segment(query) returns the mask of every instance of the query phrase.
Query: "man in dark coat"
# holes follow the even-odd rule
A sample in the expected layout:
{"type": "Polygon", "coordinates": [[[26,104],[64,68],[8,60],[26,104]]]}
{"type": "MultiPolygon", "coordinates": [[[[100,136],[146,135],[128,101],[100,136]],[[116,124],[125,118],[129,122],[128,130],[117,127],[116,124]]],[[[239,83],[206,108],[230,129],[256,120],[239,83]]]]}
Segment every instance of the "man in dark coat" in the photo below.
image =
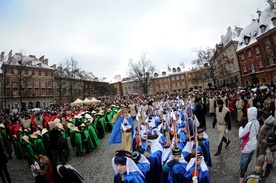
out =
{"type": "Polygon", "coordinates": [[[8,172],[7,167],[8,158],[4,151],[4,147],[2,142],[1,139],[1,134],[0,137],[0,176],[3,183],[11,183],[11,180],[8,172]]]}

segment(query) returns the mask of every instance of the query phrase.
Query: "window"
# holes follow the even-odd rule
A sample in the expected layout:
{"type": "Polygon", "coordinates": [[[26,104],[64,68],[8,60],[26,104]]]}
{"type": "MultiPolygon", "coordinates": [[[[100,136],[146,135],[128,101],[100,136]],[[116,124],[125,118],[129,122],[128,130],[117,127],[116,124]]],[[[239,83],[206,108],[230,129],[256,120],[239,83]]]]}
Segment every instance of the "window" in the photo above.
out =
{"type": "Polygon", "coordinates": [[[38,80],[35,80],[34,82],[34,86],[37,87],[38,87],[38,80]]]}
{"type": "Polygon", "coordinates": [[[260,53],[259,48],[260,47],[256,47],[255,49],[257,55],[258,54],[260,53]]]}
{"type": "Polygon", "coordinates": [[[250,41],[250,37],[246,37],[244,40],[244,42],[247,46],[248,45],[250,41]]]}
{"type": "Polygon", "coordinates": [[[181,75],[181,79],[184,79],[184,75],[181,75]]]}
{"type": "Polygon", "coordinates": [[[159,83],[162,83],[162,79],[159,79],[159,83]]]}
{"type": "Polygon", "coordinates": [[[179,80],[179,76],[176,76],[176,80],[179,80]]]}
{"type": "Polygon", "coordinates": [[[264,44],[265,42],[265,46],[269,48],[271,48],[271,43],[269,39],[270,38],[266,38],[264,44]]]}
{"type": "Polygon", "coordinates": [[[41,80],[41,87],[45,87],[45,80],[41,80]]]}
{"type": "Polygon", "coordinates": [[[38,89],[35,89],[35,96],[38,96],[39,94],[38,89]]]}
{"type": "Polygon", "coordinates": [[[52,89],[48,89],[48,95],[51,96],[52,94],[52,89]]]}
{"type": "Polygon", "coordinates": [[[17,75],[18,74],[18,70],[16,69],[14,69],[14,74],[17,75]]]}
{"type": "Polygon", "coordinates": [[[44,89],[42,89],[42,95],[45,96],[46,94],[46,90],[44,89]]]}
{"type": "Polygon", "coordinates": [[[157,90],[159,90],[159,87],[157,86],[154,88],[157,90]]]}
{"type": "Polygon", "coordinates": [[[259,68],[262,68],[263,66],[262,60],[260,60],[258,61],[259,65],[259,68]]]}
{"type": "Polygon", "coordinates": [[[180,82],[178,82],[177,84],[178,88],[180,86],[180,82]]]}
{"type": "Polygon", "coordinates": [[[41,76],[45,76],[45,72],[43,70],[41,73],[41,76]]]}
{"type": "Polygon", "coordinates": [[[172,79],[173,82],[175,79],[175,77],[170,78],[172,79]]]}
{"type": "Polygon", "coordinates": [[[188,74],[188,78],[190,79],[191,78],[191,74],[188,74]]]}
{"type": "Polygon", "coordinates": [[[249,51],[246,53],[248,53],[248,57],[252,57],[252,53],[251,50],[247,50],[249,51]]]}
{"type": "Polygon", "coordinates": [[[32,96],[32,89],[30,87],[28,90],[28,96],[32,96]]]}
{"type": "Polygon", "coordinates": [[[247,68],[245,64],[243,67],[243,71],[246,72],[247,72],[247,68]]]}
{"type": "Polygon", "coordinates": [[[166,89],[168,89],[168,85],[166,83],[165,88],[166,89]]]}
{"type": "Polygon", "coordinates": [[[268,55],[269,61],[270,66],[271,65],[275,65],[275,58],[273,53],[272,53],[268,55]]]}
{"type": "Polygon", "coordinates": [[[264,78],[262,78],[262,82],[265,83],[266,81],[266,79],[264,78]]]}
{"type": "Polygon", "coordinates": [[[252,72],[255,72],[255,69],[254,64],[255,63],[251,62],[251,68],[252,72]]]}
{"type": "Polygon", "coordinates": [[[271,18],[272,23],[275,27],[276,25],[276,17],[272,17],[274,18],[271,18]]]}
{"type": "Polygon", "coordinates": [[[240,54],[240,59],[243,60],[244,60],[244,54],[242,54],[244,53],[240,54]]]}
{"type": "Polygon", "coordinates": [[[264,33],[266,30],[267,25],[266,27],[266,25],[262,25],[260,26],[261,32],[262,33],[264,33]]]}
{"type": "Polygon", "coordinates": [[[38,71],[35,71],[35,76],[38,76],[38,71]]]}
{"type": "Polygon", "coordinates": [[[47,86],[48,87],[52,87],[52,82],[53,81],[49,80],[47,86]]]}
{"type": "Polygon", "coordinates": [[[17,96],[18,92],[17,88],[16,90],[15,88],[13,91],[13,96],[17,96]]]}
{"type": "Polygon", "coordinates": [[[182,82],[182,86],[185,86],[185,82],[182,82]]]}
{"type": "Polygon", "coordinates": [[[11,74],[11,69],[9,68],[6,70],[7,74],[11,74]]]}
{"type": "Polygon", "coordinates": [[[164,82],[167,82],[167,78],[164,78],[164,82]]]}

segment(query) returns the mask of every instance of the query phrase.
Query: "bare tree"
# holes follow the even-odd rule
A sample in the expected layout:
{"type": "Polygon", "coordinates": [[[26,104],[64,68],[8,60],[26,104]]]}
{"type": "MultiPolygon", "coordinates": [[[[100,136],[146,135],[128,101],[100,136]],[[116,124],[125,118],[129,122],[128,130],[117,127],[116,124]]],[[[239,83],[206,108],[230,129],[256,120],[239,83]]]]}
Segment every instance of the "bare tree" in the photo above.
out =
{"type": "Polygon", "coordinates": [[[77,89],[76,87],[80,85],[75,84],[77,85],[73,84],[76,83],[76,73],[78,72],[79,68],[78,69],[78,64],[77,60],[75,60],[72,56],[69,61],[67,58],[65,62],[66,68],[66,69],[68,76],[69,87],[70,99],[71,103],[74,99],[74,97],[76,93],[77,89]]]}
{"type": "Polygon", "coordinates": [[[66,96],[67,95],[68,87],[68,81],[67,83],[68,76],[68,72],[67,72],[63,69],[64,63],[59,63],[59,64],[56,70],[55,71],[54,78],[55,76],[54,92],[57,97],[58,97],[58,102],[60,106],[62,103],[62,98],[66,96]]]}
{"type": "MultiPolygon", "coordinates": [[[[192,64],[199,68],[199,69],[208,67],[209,72],[208,76],[213,80],[215,87],[216,85],[216,64],[212,59],[215,53],[215,49],[211,49],[210,47],[207,47],[206,50],[200,49],[194,49],[194,52],[196,52],[198,57],[198,58],[192,61],[192,64]]],[[[205,78],[203,75],[201,78],[205,78]]]]}
{"type": "Polygon", "coordinates": [[[142,93],[147,94],[152,84],[152,78],[155,71],[155,67],[150,60],[146,58],[146,54],[144,53],[142,53],[140,58],[137,63],[133,62],[133,60],[131,59],[129,60],[128,69],[128,75],[129,75],[131,79],[135,80],[136,82],[137,87],[141,90],[142,93]]]}

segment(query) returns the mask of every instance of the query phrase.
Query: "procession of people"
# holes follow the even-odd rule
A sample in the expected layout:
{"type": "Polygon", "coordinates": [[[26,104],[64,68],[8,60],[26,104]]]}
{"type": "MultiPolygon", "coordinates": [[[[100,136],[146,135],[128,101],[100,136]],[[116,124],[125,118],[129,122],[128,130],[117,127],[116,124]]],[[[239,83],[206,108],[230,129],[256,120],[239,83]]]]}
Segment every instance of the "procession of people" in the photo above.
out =
{"type": "Polygon", "coordinates": [[[58,182],[43,175],[44,173],[53,169],[54,175],[59,175],[57,170],[67,170],[72,176],[76,178],[76,182],[81,182],[83,177],[74,167],[67,165],[68,156],[76,156],[80,157],[93,153],[93,149],[102,145],[100,140],[108,134],[109,144],[121,144],[121,148],[116,151],[111,162],[114,172],[114,182],[131,182],[162,183],[169,182],[206,183],[210,182],[209,168],[213,166],[211,155],[218,156],[223,154],[222,147],[224,142],[227,149],[231,144],[231,140],[228,134],[232,127],[232,122],[240,125],[238,137],[241,141],[240,183],[250,180],[247,176],[252,175],[247,170],[256,150],[259,166],[261,159],[263,163],[261,167],[262,172],[257,180],[270,183],[276,176],[276,163],[273,158],[276,151],[276,123],[274,117],[276,101],[275,89],[251,91],[251,90],[239,92],[236,88],[223,88],[218,90],[185,91],[181,92],[163,93],[152,95],[132,95],[119,98],[103,98],[101,103],[74,107],[69,105],[55,106],[38,111],[22,112],[7,114],[3,113],[0,125],[2,153],[6,155],[7,162],[1,168],[1,176],[2,182],[11,182],[8,172],[4,169],[8,165],[8,158],[24,159],[28,164],[36,182],[58,182]],[[210,143],[208,133],[218,133],[217,152],[210,152],[210,143]],[[218,130],[206,129],[206,115],[214,117],[212,126],[218,130]],[[47,165],[43,165],[39,160],[45,161],[47,165]]]}

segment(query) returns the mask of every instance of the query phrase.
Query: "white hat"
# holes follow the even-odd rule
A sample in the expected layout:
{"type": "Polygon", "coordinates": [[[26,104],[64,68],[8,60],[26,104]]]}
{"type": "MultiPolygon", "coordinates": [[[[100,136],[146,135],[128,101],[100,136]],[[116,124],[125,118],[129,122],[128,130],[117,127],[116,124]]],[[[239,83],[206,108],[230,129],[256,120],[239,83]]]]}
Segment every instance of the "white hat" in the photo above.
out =
{"type": "Polygon", "coordinates": [[[0,128],[5,128],[4,124],[2,122],[0,125],[0,128]]]}
{"type": "Polygon", "coordinates": [[[74,126],[75,127],[73,123],[68,123],[67,126],[68,128],[73,130],[74,126]]]}
{"type": "Polygon", "coordinates": [[[21,138],[28,143],[30,143],[29,138],[29,137],[25,135],[21,138]]]}
{"type": "Polygon", "coordinates": [[[57,125],[56,125],[59,129],[64,130],[64,128],[62,124],[61,123],[57,123],[57,125]]]}
{"type": "Polygon", "coordinates": [[[84,123],[83,123],[79,126],[82,127],[86,127],[84,123]]]}
{"type": "Polygon", "coordinates": [[[49,131],[45,128],[43,128],[41,134],[42,135],[43,135],[49,131]]]}
{"type": "Polygon", "coordinates": [[[79,132],[81,131],[77,128],[79,127],[74,127],[72,130],[79,132]]]}

